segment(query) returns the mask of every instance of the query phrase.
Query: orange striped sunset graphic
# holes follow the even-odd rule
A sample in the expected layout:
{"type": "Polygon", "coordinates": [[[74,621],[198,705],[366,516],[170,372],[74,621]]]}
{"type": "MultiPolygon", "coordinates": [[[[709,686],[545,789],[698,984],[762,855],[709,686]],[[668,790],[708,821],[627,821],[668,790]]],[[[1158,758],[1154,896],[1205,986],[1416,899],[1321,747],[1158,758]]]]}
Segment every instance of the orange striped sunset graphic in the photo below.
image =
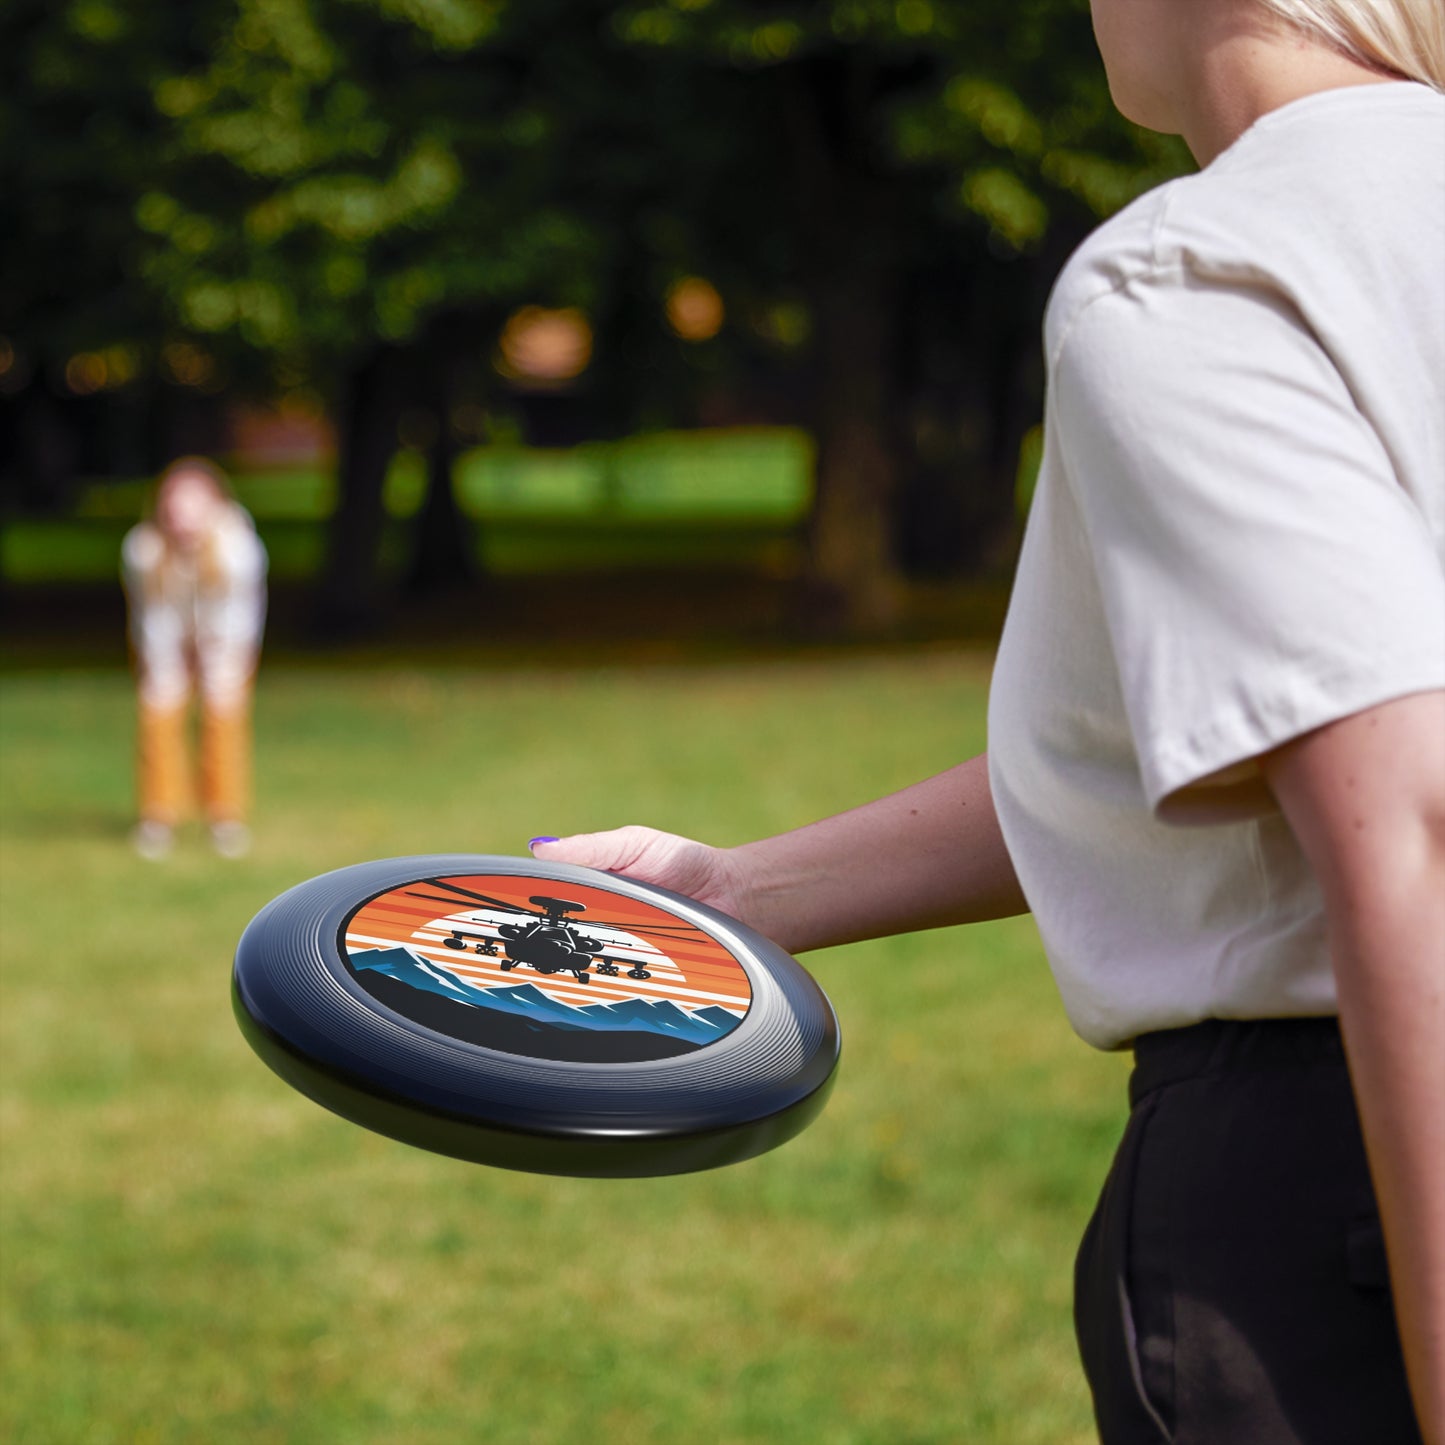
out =
{"type": "Polygon", "coordinates": [[[481,874],[425,878],[395,887],[361,905],[344,924],[344,953],[357,981],[389,1007],[438,1031],[507,1052],[599,1062],[623,1062],[690,1052],[728,1034],[745,1015],[752,999],[748,976],[733,954],[700,928],[656,905],[593,885],[505,875],[481,874]]]}

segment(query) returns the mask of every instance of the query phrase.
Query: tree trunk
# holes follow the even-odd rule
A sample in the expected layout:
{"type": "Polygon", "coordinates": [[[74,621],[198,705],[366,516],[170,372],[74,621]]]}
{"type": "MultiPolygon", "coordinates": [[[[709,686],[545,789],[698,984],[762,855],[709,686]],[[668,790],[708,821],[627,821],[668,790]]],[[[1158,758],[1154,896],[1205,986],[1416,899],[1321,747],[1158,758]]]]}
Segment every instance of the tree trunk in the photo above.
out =
{"type": "Polygon", "coordinates": [[[892,326],[882,276],[862,267],[839,273],[819,287],[814,296],[817,354],[815,427],[818,451],[815,499],[808,532],[808,580],[844,630],[870,635],[889,630],[902,615],[903,587],[895,550],[895,505],[899,472],[891,436],[889,364],[892,353],[892,326]]]}
{"type": "Polygon", "coordinates": [[[453,369],[449,356],[442,356],[437,367],[433,393],[426,399],[435,416],[434,436],[427,450],[427,481],[423,502],[414,524],[412,553],[406,580],[406,591],[413,596],[433,596],[453,591],[475,579],[477,570],[471,524],[459,508],[454,489],[453,474],[456,452],[451,423],[451,411],[454,398],[453,369]]]}
{"type": "Polygon", "coordinates": [[[24,391],[4,404],[13,413],[14,461],[12,476],[17,509],[39,514],[61,514],[69,507],[80,462],[79,433],[63,402],[51,392],[41,375],[37,374],[24,391]]]}
{"type": "Polygon", "coordinates": [[[397,445],[397,428],[402,402],[400,352],[384,346],[372,352],[347,379],[342,407],[338,469],[338,501],[328,529],[327,552],[315,609],[316,632],[322,641],[342,641],[373,634],[381,624],[385,603],[381,564],[381,546],[385,524],[383,484],[397,445]]]}
{"type": "Polygon", "coordinates": [[[1050,274],[1040,259],[992,257],[979,239],[970,250],[963,238],[948,255],[934,255],[910,273],[907,298],[900,310],[907,332],[901,351],[908,361],[899,388],[907,400],[907,474],[900,495],[900,557],[910,577],[955,578],[997,567],[1016,537],[1015,497],[1020,448],[1025,435],[1042,415],[1042,366],[1038,338],[1050,274]]]}
{"type": "Polygon", "coordinates": [[[805,249],[801,256],[813,317],[813,428],[819,448],[814,506],[808,532],[808,583],[824,609],[823,623],[849,631],[874,634],[889,630],[901,616],[903,598],[902,575],[896,559],[894,515],[898,480],[893,398],[896,342],[895,293],[900,267],[892,190],[874,167],[868,121],[878,79],[869,62],[847,52],[780,69],[784,112],[793,161],[794,191],[805,249]]]}

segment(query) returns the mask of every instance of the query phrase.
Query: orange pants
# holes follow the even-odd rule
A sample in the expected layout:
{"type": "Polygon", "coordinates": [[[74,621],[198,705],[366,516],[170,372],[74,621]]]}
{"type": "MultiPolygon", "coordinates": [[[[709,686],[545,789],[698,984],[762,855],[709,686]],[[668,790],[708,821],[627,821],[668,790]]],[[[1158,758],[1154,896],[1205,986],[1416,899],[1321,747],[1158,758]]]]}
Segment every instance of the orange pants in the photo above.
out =
{"type": "MultiPolygon", "coordinates": [[[[196,798],[191,769],[189,701],[170,708],[140,702],[138,720],[137,774],[140,818],[174,827],[192,811],[196,798]]],[[[202,701],[200,723],[199,803],[208,824],[244,821],[249,809],[251,780],[251,700],[249,690],[222,709],[202,701]]]]}

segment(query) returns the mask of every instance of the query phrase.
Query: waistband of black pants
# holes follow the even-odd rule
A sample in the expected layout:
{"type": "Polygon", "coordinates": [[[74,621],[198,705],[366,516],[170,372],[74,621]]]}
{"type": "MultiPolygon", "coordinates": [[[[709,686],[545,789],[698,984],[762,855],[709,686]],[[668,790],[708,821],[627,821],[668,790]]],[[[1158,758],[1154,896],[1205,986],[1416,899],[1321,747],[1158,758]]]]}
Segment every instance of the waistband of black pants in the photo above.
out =
{"type": "Polygon", "coordinates": [[[1131,1106],[1156,1089],[1187,1079],[1345,1062],[1344,1048],[1336,1016],[1235,1021],[1211,1019],[1186,1027],[1141,1035],[1134,1044],[1135,1067],[1128,1083],[1131,1106]]]}

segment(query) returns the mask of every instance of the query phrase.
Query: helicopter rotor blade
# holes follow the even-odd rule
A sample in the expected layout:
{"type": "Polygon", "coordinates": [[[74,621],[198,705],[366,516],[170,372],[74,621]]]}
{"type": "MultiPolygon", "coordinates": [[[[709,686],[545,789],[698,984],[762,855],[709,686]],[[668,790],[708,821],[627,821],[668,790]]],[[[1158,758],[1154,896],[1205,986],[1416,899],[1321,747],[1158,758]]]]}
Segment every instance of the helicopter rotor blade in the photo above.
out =
{"type": "MultiPolygon", "coordinates": [[[[578,927],[611,929],[636,934],[657,934],[665,939],[672,934],[679,940],[696,936],[700,930],[689,924],[626,922],[579,918],[561,920],[578,927]]],[[[504,901],[448,882],[439,878],[430,878],[423,881],[432,886],[491,907],[533,918],[543,918],[547,916],[544,912],[504,901]]],[[[453,901],[432,898],[427,901],[453,901]]]]}
{"type": "Polygon", "coordinates": [[[492,907],[536,917],[545,916],[533,910],[458,886],[439,878],[430,878],[423,881],[433,886],[492,907]]]}
{"type": "Polygon", "coordinates": [[[442,904],[454,909],[458,906],[458,900],[420,892],[413,890],[405,890],[406,895],[435,903],[442,904]]]}
{"type": "Polygon", "coordinates": [[[683,924],[658,924],[638,922],[622,922],[590,919],[576,921],[579,927],[596,928],[608,928],[620,931],[639,934],[676,932],[681,938],[695,936],[701,931],[693,925],[683,924]]]}
{"type": "Polygon", "coordinates": [[[697,931],[695,926],[684,922],[653,922],[641,920],[626,921],[612,920],[600,920],[588,918],[576,920],[579,925],[610,927],[633,931],[681,930],[686,931],[697,931]]]}
{"type": "Polygon", "coordinates": [[[527,917],[537,919],[544,918],[548,915],[538,910],[531,909],[479,894],[475,896],[483,902],[486,906],[520,914],[527,917]]]}

